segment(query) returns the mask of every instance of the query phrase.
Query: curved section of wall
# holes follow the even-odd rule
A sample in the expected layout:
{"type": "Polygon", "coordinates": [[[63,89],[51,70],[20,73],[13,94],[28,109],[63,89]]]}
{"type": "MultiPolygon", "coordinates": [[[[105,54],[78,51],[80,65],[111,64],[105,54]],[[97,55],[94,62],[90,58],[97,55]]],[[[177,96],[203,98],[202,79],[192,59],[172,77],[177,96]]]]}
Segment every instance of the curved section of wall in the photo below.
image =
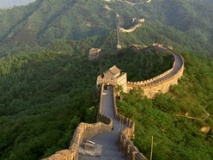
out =
{"type": "Polygon", "coordinates": [[[177,84],[178,84],[178,79],[180,79],[182,77],[184,69],[184,60],[182,56],[180,54],[170,51],[165,48],[161,47],[158,48],[165,50],[166,50],[173,54],[175,61],[174,59],[173,67],[165,72],[155,77],[148,80],[136,82],[128,82],[128,91],[139,88],[143,89],[145,95],[149,98],[153,98],[157,93],[165,93],[169,91],[170,86],[177,84]]]}
{"type": "MultiPolygon", "coordinates": [[[[57,152],[49,158],[43,160],[77,160],[79,156],[78,150],[81,143],[84,139],[90,138],[100,133],[106,132],[110,132],[113,128],[113,124],[112,119],[102,114],[102,96],[104,88],[103,89],[104,85],[101,86],[99,109],[97,119],[98,122],[94,124],[80,123],[76,129],[73,136],[69,149],[64,150],[57,152]]],[[[155,94],[160,92],[164,93],[168,91],[170,86],[178,83],[178,79],[183,75],[184,67],[184,60],[182,56],[177,53],[171,51],[161,46],[157,48],[169,51],[173,55],[175,59],[172,68],[165,72],[153,78],[146,81],[136,82],[127,82],[128,91],[135,88],[140,88],[144,90],[144,94],[149,98],[154,98],[155,94]]],[[[141,153],[139,151],[134,145],[131,140],[131,139],[134,134],[135,127],[135,123],[130,119],[117,112],[117,109],[115,97],[115,88],[113,88],[113,102],[114,104],[115,116],[119,119],[121,123],[125,124],[126,128],[125,128],[119,133],[119,137],[117,143],[119,147],[124,153],[127,158],[133,160],[147,160],[147,158],[141,153]]]]}
{"type": "Polygon", "coordinates": [[[119,134],[119,138],[117,142],[118,147],[120,148],[125,155],[127,159],[136,160],[147,160],[147,158],[141,153],[140,152],[134,145],[131,139],[133,137],[135,129],[135,124],[132,120],[117,112],[117,109],[115,95],[115,90],[113,87],[113,101],[114,105],[115,115],[120,121],[122,123],[126,125],[126,129],[125,127],[119,134]]]}
{"type": "Polygon", "coordinates": [[[83,140],[89,138],[93,137],[98,134],[105,132],[109,132],[112,130],[113,124],[112,120],[108,117],[102,114],[101,115],[102,109],[102,101],[103,85],[101,88],[100,98],[99,111],[97,118],[97,120],[98,122],[94,124],[80,123],[76,129],[73,136],[69,149],[64,150],[60,151],[57,152],[48,158],[42,159],[45,160],[78,160],[79,154],[78,152],[80,144],[81,144],[83,140]]]}

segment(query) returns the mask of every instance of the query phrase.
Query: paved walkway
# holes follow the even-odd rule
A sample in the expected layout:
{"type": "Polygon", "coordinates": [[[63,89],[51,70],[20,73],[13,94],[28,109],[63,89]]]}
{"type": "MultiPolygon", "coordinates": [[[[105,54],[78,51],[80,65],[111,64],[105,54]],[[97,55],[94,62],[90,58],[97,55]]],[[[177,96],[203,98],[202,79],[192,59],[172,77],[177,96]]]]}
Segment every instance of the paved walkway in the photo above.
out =
{"type": "MultiPolygon", "coordinates": [[[[101,157],[93,157],[79,155],[79,160],[123,160],[125,159],[122,153],[122,152],[119,151],[117,145],[116,147],[116,142],[118,138],[119,134],[119,132],[126,126],[122,126],[121,124],[115,117],[113,102],[113,91],[110,89],[106,90],[104,90],[104,92],[102,96],[103,99],[102,106],[103,104],[102,113],[105,115],[111,118],[113,121],[114,130],[112,132],[100,134],[95,136],[91,140],[98,144],[102,145],[103,152],[101,157]]],[[[168,78],[177,73],[182,66],[183,64],[181,57],[178,54],[171,52],[175,58],[176,63],[175,64],[174,69],[168,74],[149,83],[155,83],[168,78]]],[[[160,48],[163,49],[165,48],[160,48]]]]}
{"type": "Polygon", "coordinates": [[[103,97],[103,104],[102,113],[107,116],[111,118],[113,121],[114,130],[111,132],[101,134],[97,135],[91,139],[94,142],[98,144],[102,145],[102,149],[103,149],[101,157],[96,157],[84,156],[80,155],[79,158],[79,160],[123,160],[125,159],[122,152],[121,153],[116,145],[116,141],[118,140],[119,132],[125,126],[121,126],[121,123],[115,118],[113,100],[113,91],[110,89],[106,90],[104,90],[103,97]]]}
{"type": "Polygon", "coordinates": [[[179,71],[183,64],[182,60],[180,55],[175,53],[171,52],[173,55],[175,59],[175,63],[176,62],[173,70],[169,73],[162,77],[155,80],[149,83],[152,84],[153,84],[161,81],[170,77],[174,75],[179,71]]]}

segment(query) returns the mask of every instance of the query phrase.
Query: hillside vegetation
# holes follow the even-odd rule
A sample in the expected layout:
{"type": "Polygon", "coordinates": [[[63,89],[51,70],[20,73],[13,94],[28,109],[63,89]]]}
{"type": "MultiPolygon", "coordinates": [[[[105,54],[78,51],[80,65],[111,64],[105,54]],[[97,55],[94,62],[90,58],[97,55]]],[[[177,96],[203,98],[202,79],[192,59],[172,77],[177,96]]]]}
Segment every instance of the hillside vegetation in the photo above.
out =
{"type": "Polygon", "coordinates": [[[213,60],[202,57],[195,56],[190,53],[185,53],[184,56],[186,69],[183,76],[178,85],[171,87],[170,92],[158,95],[155,99],[151,100],[140,95],[144,92],[138,90],[134,90],[129,94],[125,94],[122,101],[117,101],[120,110],[127,116],[133,119],[136,123],[136,130],[134,142],[139,149],[148,157],[150,156],[151,140],[154,136],[154,148],[153,159],[168,160],[172,158],[177,159],[198,160],[202,159],[211,160],[213,156],[212,146],[213,142],[213,133],[212,129],[213,125],[213,120],[212,116],[213,112],[213,75],[211,71],[213,68],[213,60]],[[206,133],[201,132],[201,127],[211,127],[210,131],[206,133]]]}
{"type": "MultiPolygon", "coordinates": [[[[0,10],[0,27],[1,31],[0,36],[0,51],[1,55],[14,54],[19,50],[29,46],[42,45],[46,45],[57,40],[80,40],[91,37],[101,37],[102,41],[100,42],[97,38],[94,44],[98,42],[99,46],[105,46],[104,37],[116,30],[116,16],[115,12],[119,13],[121,26],[125,28],[129,28],[135,25],[134,19],[138,19],[145,18],[145,23],[134,32],[132,33],[121,33],[121,42],[124,47],[128,46],[133,43],[146,45],[154,42],[158,42],[169,45],[175,46],[176,48],[190,50],[197,53],[206,54],[211,54],[213,41],[212,28],[213,16],[212,12],[213,5],[213,1],[198,1],[190,0],[186,1],[182,0],[177,1],[163,0],[153,1],[150,3],[136,3],[140,0],[128,1],[133,2],[137,5],[132,5],[126,1],[115,0],[110,2],[107,2],[103,0],[93,0],[89,1],[81,0],[63,0],[59,1],[51,0],[46,1],[42,0],[38,0],[33,3],[25,7],[18,7],[8,10],[0,10]],[[106,9],[106,4],[110,9],[112,10],[106,9]]],[[[115,33],[110,36],[111,40],[115,38],[115,33]]]]}
{"type": "MultiPolygon", "coordinates": [[[[148,50],[136,52],[130,49],[124,50],[117,54],[113,55],[106,55],[95,61],[88,61],[87,56],[74,53],[69,48],[60,52],[48,49],[44,49],[33,53],[23,52],[18,54],[1,60],[0,67],[0,124],[1,128],[0,133],[0,159],[4,160],[28,160],[39,159],[50,155],[57,151],[68,147],[74,131],[79,122],[95,122],[98,99],[96,92],[95,85],[97,76],[110,67],[115,64],[123,70],[132,73],[132,77],[142,70],[136,66],[151,68],[146,74],[140,74],[139,78],[148,78],[155,76],[171,67],[173,61],[171,55],[164,53],[158,54],[153,50],[148,50]],[[135,65],[127,63],[131,57],[135,65]],[[158,70],[156,70],[153,66],[158,66],[158,70]],[[148,63],[143,63],[145,61],[148,63]]],[[[64,48],[71,45],[64,45],[64,48]]],[[[73,48],[78,47],[73,45],[73,48]]]]}
{"type": "Polygon", "coordinates": [[[213,30],[213,9],[213,0],[204,1],[200,0],[177,1],[165,0],[154,0],[150,3],[143,3],[139,0],[130,1],[113,0],[109,2],[102,0],[38,0],[29,5],[6,10],[0,10],[0,107],[0,160],[36,160],[50,155],[59,150],[68,148],[74,131],[79,122],[95,123],[99,96],[98,98],[95,86],[97,76],[113,65],[117,65],[122,71],[127,72],[129,81],[144,80],[155,76],[171,68],[174,59],[170,54],[149,47],[140,51],[136,51],[132,44],[137,44],[141,47],[146,47],[156,42],[171,46],[185,57],[185,70],[184,75],[177,86],[172,86],[170,92],[164,95],[160,94],[155,99],[150,100],[140,94],[144,91],[134,90],[129,94],[123,94],[123,101],[118,101],[119,110],[136,122],[136,130],[134,142],[143,154],[149,157],[150,151],[151,137],[154,136],[154,150],[153,159],[191,159],[195,160],[205,159],[210,160],[213,156],[212,148],[213,140],[213,121],[212,117],[213,111],[213,62],[212,58],[213,30]],[[145,17],[145,22],[133,32],[129,33],[119,32],[121,44],[124,49],[116,51],[116,11],[120,16],[120,26],[127,29],[135,25],[133,18],[140,19],[145,17]],[[88,52],[91,47],[102,48],[102,56],[93,61],[88,61],[88,52]],[[199,130],[205,126],[212,128],[208,133],[204,133],[199,130]],[[106,9],[106,4],[110,9],[106,9]]]}
{"type": "Polygon", "coordinates": [[[95,91],[94,87],[95,77],[90,75],[96,75],[97,73],[85,59],[77,56],[73,56],[69,53],[65,54],[60,54],[46,50],[45,54],[30,54],[26,53],[17,56],[13,56],[1,61],[0,71],[1,75],[0,84],[0,124],[1,128],[0,133],[0,159],[8,159],[12,160],[17,159],[36,160],[44,156],[51,154],[55,151],[68,147],[73,133],[78,123],[82,121],[93,122],[96,117],[95,107],[96,101],[95,91]]]}

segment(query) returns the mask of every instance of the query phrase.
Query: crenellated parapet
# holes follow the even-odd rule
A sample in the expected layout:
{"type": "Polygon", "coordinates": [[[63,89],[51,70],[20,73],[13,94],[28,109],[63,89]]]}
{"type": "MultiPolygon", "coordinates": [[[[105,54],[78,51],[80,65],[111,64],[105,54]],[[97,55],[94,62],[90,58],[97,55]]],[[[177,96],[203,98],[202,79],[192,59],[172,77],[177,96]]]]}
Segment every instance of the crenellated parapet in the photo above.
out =
{"type": "Polygon", "coordinates": [[[119,138],[117,142],[118,147],[119,147],[124,154],[127,159],[134,160],[147,160],[147,159],[134,145],[131,139],[134,135],[135,127],[135,122],[134,122],[130,119],[126,117],[120,113],[118,113],[117,105],[116,104],[115,89],[114,87],[113,94],[113,100],[116,119],[117,117],[121,123],[126,126],[119,134],[119,138]]]}
{"type": "Polygon", "coordinates": [[[128,92],[133,89],[137,89],[139,88],[143,89],[144,93],[148,98],[152,98],[158,93],[165,93],[169,91],[170,86],[178,84],[178,80],[182,77],[184,69],[184,60],[182,56],[178,53],[174,52],[167,48],[162,45],[157,44],[153,46],[160,48],[158,49],[166,50],[171,53],[174,57],[174,62],[172,68],[161,74],[148,80],[143,81],[131,82],[127,82],[127,73],[121,72],[121,70],[115,66],[111,67],[111,68],[100,75],[97,78],[96,86],[100,88],[100,101],[97,118],[97,123],[92,124],[84,123],[80,123],[76,129],[73,136],[69,149],[67,149],[57,152],[53,155],[43,160],[78,160],[79,154],[79,147],[83,140],[91,138],[98,134],[112,131],[113,127],[113,123],[112,119],[103,114],[102,110],[103,106],[103,98],[104,85],[109,85],[113,86],[113,103],[115,114],[115,116],[125,128],[120,131],[119,136],[117,143],[118,146],[123,152],[128,159],[135,160],[148,160],[134,145],[131,139],[134,135],[135,127],[135,123],[130,119],[119,113],[116,105],[115,90],[115,86],[121,86],[124,92],[128,92]]]}
{"type": "Polygon", "coordinates": [[[103,85],[121,86],[122,86],[124,92],[127,92],[127,73],[121,72],[121,71],[118,67],[114,65],[115,66],[113,66],[97,77],[96,86],[103,85]]]}
{"type": "Polygon", "coordinates": [[[183,57],[179,54],[173,51],[173,48],[170,46],[165,46],[162,44],[155,43],[151,46],[156,48],[158,48],[157,49],[166,51],[173,55],[174,59],[173,65],[170,69],[155,77],[142,81],[137,81],[133,82],[127,81],[127,73],[121,72],[121,70],[115,66],[114,66],[110,68],[102,74],[97,77],[97,80],[96,85],[98,86],[101,84],[116,86],[120,86],[122,88],[123,92],[128,93],[130,90],[135,89],[141,89],[144,91],[144,95],[148,97],[149,98],[154,98],[157,93],[165,93],[169,91],[170,86],[178,84],[178,80],[182,77],[184,69],[184,61],[183,57]]]}
{"type": "Polygon", "coordinates": [[[111,131],[113,127],[113,124],[112,119],[102,114],[102,101],[103,85],[101,88],[100,100],[99,111],[97,118],[97,120],[98,122],[93,124],[83,123],[83,122],[79,124],[74,133],[70,145],[69,149],[64,150],[56,152],[56,153],[49,157],[42,160],[78,160],[79,154],[79,147],[82,142],[84,139],[88,139],[95,136],[95,135],[106,132],[110,132],[111,131]]]}
{"type": "Polygon", "coordinates": [[[137,89],[139,88],[143,90],[144,91],[144,95],[148,97],[149,98],[154,98],[154,96],[158,93],[165,93],[169,91],[170,86],[178,84],[178,80],[182,77],[184,69],[184,61],[183,57],[179,54],[175,52],[173,52],[169,50],[168,49],[158,45],[157,47],[160,49],[166,50],[170,52],[174,57],[174,62],[172,68],[161,74],[157,76],[147,80],[143,81],[131,82],[127,82],[127,84],[128,92],[133,89],[137,89]]]}

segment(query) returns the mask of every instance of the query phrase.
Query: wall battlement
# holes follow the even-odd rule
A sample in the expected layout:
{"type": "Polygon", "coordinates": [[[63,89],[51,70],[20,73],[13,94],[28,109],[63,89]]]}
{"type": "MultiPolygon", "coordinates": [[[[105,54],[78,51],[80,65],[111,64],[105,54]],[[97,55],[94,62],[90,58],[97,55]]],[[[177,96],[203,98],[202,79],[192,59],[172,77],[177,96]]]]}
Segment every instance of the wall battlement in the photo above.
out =
{"type": "Polygon", "coordinates": [[[113,127],[113,121],[108,117],[102,114],[102,101],[103,85],[101,88],[100,100],[99,107],[99,112],[97,117],[97,121],[99,122],[92,124],[84,123],[80,123],[76,129],[73,135],[73,137],[71,141],[69,149],[63,150],[57,152],[51,156],[47,158],[43,159],[44,160],[65,160],[63,159],[70,160],[78,160],[79,154],[78,152],[80,144],[81,144],[84,139],[87,139],[93,137],[98,134],[111,131],[113,127]]]}
{"type": "Polygon", "coordinates": [[[140,152],[134,145],[131,139],[134,135],[135,127],[135,122],[134,122],[130,119],[119,113],[118,114],[117,104],[116,106],[115,87],[113,90],[113,99],[115,114],[116,118],[118,118],[120,122],[126,125],[126,126],[119,134],[119,138],[117,142],[117,144],[118,146],[125,155],[126,158],[132,160],[147,160],[147,158],[141,153],[140,152]]]}
{"type": "MultiPolygon", "coordinates": [[[[127,84],[127,90],[136,89],[140,88],[144,90],[144,94],[149,98],[153,98],[158,92],[165,93],[168,91],[170,86],[178,83],[178,79],[182,77],[184,69],[184,60],[182,56],[177,53],[173,52],[169,50],[169,52],[172,53],[175,59],[172,68],[161,74],[157,76],[145,81],[131,82],[126,81],[127,74],[122,74],[123,78],[113,79],[109,79],[97,78],[97,85],[101,85],[100,101],[97,119],[98,122],[93,124],[81,123],[79,124],[74,133],[69,149],[64,150],[57,152],[53,155],[42,160],[78,160],[79,155],[78,150],[80,145],[83,140],[89,138],[93,137],[98,134],[105,132],[110,132],[113,127],[113,123],[112,119],[102,114],[102,98],[104,87],[104,83],[109,84],[115,86],[119,84],[126,86],[127,84]]],[[[117,145],[122,151],[128,159],[135,160],[148,160],[134,145],[131,140],[134,135],[135,127],[135,123],[130,119],[119,113],[116,104],[115,91],[115,87],[113,87],[113,103],[114,105],[115,117],[123,124],[127,126],[119,133],[119,137],[117,141],[117,145]]],[[[163,46],[156,45],[159,49],[168,50],[168,49],[163,46]]]]}
{"type": "MultiPolygon", "coordinates": [[[[170,51],[174,57],[175,59],[172,68],[157,76],[147,80],[143,81],[131,82],[127,82],[127,86],[128,90],[129,91],[133,89],[137,89],[139,88],[143,90],[144,91],[144,95],[148,97],[149,98],[154,98],[154,96],[158,93],[165,93],[169,91],[170,86],[178,84],[178,80],[182,77],[184,69],[184,60],[182,56],[180,54],[173,52],[170,51]]],[[[167,50],[163,47],[161,46],[157,46],[161,49],[167,50]]]]}

